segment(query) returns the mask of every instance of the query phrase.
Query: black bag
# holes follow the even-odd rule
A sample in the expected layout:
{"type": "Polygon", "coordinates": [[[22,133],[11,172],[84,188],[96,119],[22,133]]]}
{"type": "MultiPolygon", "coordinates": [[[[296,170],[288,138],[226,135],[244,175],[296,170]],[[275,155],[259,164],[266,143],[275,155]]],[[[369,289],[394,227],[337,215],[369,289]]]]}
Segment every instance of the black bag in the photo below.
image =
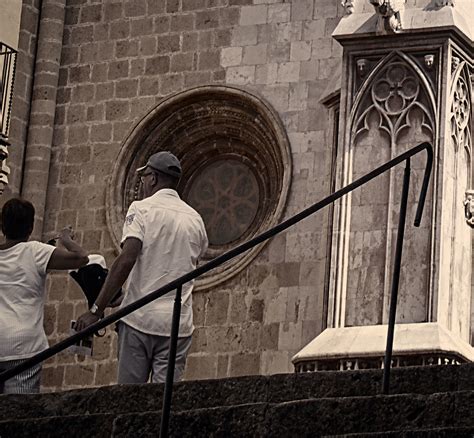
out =
{"type": "Polygon", "coordinates": [[[78,283],[86,297],[89,309],[94,304],[106,279],[108,273],[108,269],[102,267],[101,265],[93,263],[80,268],[76,271],[72,271],[68,274],[78,283]]]}

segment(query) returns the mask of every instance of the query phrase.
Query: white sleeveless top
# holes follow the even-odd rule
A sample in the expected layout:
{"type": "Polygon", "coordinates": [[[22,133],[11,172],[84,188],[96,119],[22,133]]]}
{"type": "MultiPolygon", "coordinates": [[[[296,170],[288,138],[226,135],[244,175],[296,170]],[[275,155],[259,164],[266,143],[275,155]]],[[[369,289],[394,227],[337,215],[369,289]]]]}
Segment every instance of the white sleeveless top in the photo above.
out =
{"type": "Polygon", "coordinates": [[[45,294],[46,268],[55,247],[36,241],[18,243],[13,247],[0,251],[0,361],[8,361],[28,358],[49,347],[43,325],[43,321],[45,294]]]}

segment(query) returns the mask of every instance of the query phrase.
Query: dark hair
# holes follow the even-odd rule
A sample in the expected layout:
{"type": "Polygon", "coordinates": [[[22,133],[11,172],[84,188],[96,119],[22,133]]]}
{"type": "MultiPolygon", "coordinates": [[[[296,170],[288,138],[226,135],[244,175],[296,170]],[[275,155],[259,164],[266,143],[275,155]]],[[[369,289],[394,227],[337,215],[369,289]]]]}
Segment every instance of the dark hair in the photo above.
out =
{"type": "Polygon", "coordinates": [[[1,212],[2,232],[8,239],[15,240],[28,238],[33,229],[35,212],[34,206],[28,201],[17,198],[13,198],[6,202],[3,207],[1,212]]]}

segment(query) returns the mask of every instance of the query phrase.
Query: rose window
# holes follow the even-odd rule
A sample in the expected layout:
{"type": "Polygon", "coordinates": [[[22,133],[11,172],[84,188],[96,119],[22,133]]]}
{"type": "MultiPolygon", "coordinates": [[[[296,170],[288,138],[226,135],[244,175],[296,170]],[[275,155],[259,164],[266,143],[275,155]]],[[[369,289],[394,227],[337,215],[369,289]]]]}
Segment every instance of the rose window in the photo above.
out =
{"type": "Polygon", "coordinates": [[[202,216],[207,228],[210,246],[225,245],[237,240],[250,229],[257,214],[260,198],[259,189],[257,179],[250,168],[246,165],[234,159],[220,159],[209,165],[205,165],[196,171],[189,184],[189,190],[185,198],[202,216]]]}
{"type": "MultiPolygon", "coordinates": [[[[280,221],[289,190],[291,174],[291,156],[289,144],[283,125],[276,112],[257,96],[232,87],[212,86],[202,86],[166,98],[139,122],[123,144],[115,165],[108,193],[107,221],[114,241],[118,249],[124,216],[131,202],[142,197],[142,186],[135,169],[143,165],[152,154],[161,150],[170,150],[180,159],[183,173],[178,190],[181,197],[202,215],[207,231],[210,245],[205,259],[209,260],[240,244],[275,225],[280,221]]],[[[260,245],[199,278],[195,286],[199,288],[210,287],[230,278],[241,270],[256,257],[264,246],[260,245]]]]}

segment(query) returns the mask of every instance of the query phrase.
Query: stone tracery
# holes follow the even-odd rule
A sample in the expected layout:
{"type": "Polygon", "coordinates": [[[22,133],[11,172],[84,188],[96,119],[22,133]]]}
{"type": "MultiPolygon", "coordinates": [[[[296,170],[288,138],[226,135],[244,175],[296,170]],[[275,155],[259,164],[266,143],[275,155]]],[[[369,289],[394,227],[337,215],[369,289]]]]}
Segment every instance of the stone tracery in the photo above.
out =
{"type": "MultiPolygon", "coordinates": [[[[347,159],[344,163],[343,184],[348,183],[419,142],[433,141],[435,134],[435,95],[433,83],[428,76],[438,69],[436,63],[428,73],[423,60],[425,53],[418,51],[408,55],[395,51],[380,57],[369,57],[367,63],[371,70],[361,79],[358,74],[357,56],[352,60],[352,76],[358,80],[353,86],[352,106],[347,159]]],[[[377,183],[355,195],[341,206],[341,224],[348,239],[338,242],[338,256],[341,260],[335,268],[334,281],[330,289],[336,300],[343,296],[346,301],[345,307],[336,307],[329,326],[337,328],[338,324],[352,326],[383,323],[386,299],[391,272],[393,248],[392,231],[399,206],[395,200],[401,189],[400,169],[396,169],[391,175],[381,176],[377,183]],[[344,260],[344,245],[359,256],[344,260]],[[347,280],[339,281],[338,274],[347,268],[347,280]],[[377,294],[366,292],[376,290],[377,294]]],[[[429,284],[428,279],[431,224],[428,219],[422,230],[417,231],[417,244],[406,250],[407,258],[416,258],[424,261],[415,277],[410,278],[410,268],[404,266],[407,284],[402,285],[403,291],[400,298],[399,322],[419,322],[426,321],[429,296],[429,284]]],[[[426,210],[426,218],[430,215],[432,199],[428,199],[426,210]]],[[[412,173],[415,181],[421,177],[416,168],[412,173]]]]}
{"type": "Polygon", "coordinates": [[[432,133],[433,120],[430,112],[425,103],[420,99],[421,87],[420,81],[417,76],[405,62],[396,59],[389,63],[381,70],[370,89],[370,102],[367,102],[359,116],[354,124],[355,130],[354,138],[368,129],[368,118],[374,109],[380,117],[379,128],[388,134],[392,142],[396,140],[401,131],[412,124],[412,111],[417,109],[421,110],[422,118],[422,127],[426,129],[432,133]]]}
{"type": "Polygon", "coordinates": [[[462,171],[464,179],[460,182],[467,185],[464,187],[458,187],[464,197],[463,203],[465,220],[469,226],[474,227],[474,205],[471,174],[472,140],[471,125],[472,127],[471,110],[471,85],[470,76],[466,62],[460,60],[459,56],[452,56],[453,80],[451,87],[451,108],[450,123],[452,142],[456,153],[458,157],[456,161],[458,167],[458,171],[462,171]]]}
{"type": "Polygon", "coordinates": [[[257,180],[250,167],[234,158],[227,159],[223,157],[212,163],[204,165],[202,169],[193,176],[188,185],[189,189],[185,195],[188,200],[201,214],[207,226],[209,241],[211,245],[225,245],[239,239],[251,227],[256,216],[261,199],[257,180]]]}
{"type": "MultiPolygon", "coordinates": [[[[451,131],[456,148],[466,148],[470,153],[471,143],[470,120],[470,111],[471,105],[469,93],[468,82],[464,76],[460,74],[454,86],[452,99],[451,120],[451,131]]],[[[457,67],[458,70],[462,71],[464,67],[464,63],[457,67]]]]}

